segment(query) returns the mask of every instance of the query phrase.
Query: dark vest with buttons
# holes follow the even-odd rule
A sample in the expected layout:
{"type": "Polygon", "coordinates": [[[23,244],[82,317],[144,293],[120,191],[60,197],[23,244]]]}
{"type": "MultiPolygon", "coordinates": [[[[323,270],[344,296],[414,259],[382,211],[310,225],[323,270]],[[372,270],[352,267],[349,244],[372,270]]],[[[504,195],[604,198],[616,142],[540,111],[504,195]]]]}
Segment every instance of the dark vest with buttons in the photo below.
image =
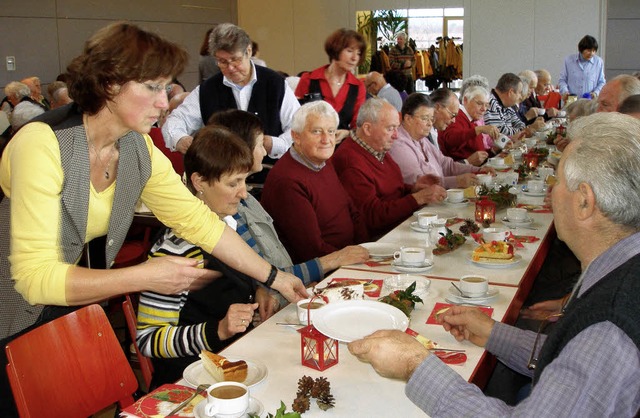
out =
{"type": "Polygon", "coordinates": [[[640,350],[640,255],[636,255],[603,278],[580,297],[570,302],[564,316],[557,324],[547,338],[541,350],[534,376],[534,384],[537,382],[544,368],[556,358],[569,341],[591,325],[606,321],[611,322],[623,331],[636,345],[640,350]]]}
{"type": "MultiPolygon", "coordinates": [[[[280,117],[280,111],[284,98],[286,86],[283,78],[273,70],[260,66],[255,66],[256,76],[256,81],[253,87],[247,110],[248,112],[253,113],[262,121],[265,129],[265,134],[272,136],[280,136],[283,132],[280,117]]],[[[213,113],[230,109],[237,109],[238,107],[231,88],[223,84],[223,74],[219,73],[204,81],[200,86],[200,108],[203,122],[205,125],[213,113]]]]}

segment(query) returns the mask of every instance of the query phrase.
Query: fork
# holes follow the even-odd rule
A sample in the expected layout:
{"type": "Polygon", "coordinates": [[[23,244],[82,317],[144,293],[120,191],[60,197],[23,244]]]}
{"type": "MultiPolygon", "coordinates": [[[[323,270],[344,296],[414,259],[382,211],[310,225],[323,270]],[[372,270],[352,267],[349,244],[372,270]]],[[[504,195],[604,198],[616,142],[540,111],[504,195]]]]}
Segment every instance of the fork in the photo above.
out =
{"type": "Polygon", "coordinates": [[[196,397],[203,391],[207,389],[207,388],[212,385],[208,384],[201,384],[197,386],[197,387],[194,394],[190,397],[181,403],[173,410],[166,416],[169,416],[174,415],[186,406],[196,397]]]}

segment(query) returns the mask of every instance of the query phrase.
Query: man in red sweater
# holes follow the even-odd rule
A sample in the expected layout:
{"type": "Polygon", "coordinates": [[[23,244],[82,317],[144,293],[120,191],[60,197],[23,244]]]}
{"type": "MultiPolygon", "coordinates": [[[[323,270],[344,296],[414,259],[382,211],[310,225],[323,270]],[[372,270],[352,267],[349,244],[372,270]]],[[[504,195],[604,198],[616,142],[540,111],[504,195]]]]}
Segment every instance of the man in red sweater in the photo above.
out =
{"type": "Polygon", "coordinates": [[[334,252],[346,246],[362,242],[367,239],[366,227],[360,213],[343,187],[329,159],[334,153],[339,118],[337,113],[327,102],[318,101],[305,104],[294,114],[291,128],[293,140],[293,145],[289,150],[272,168],[265,183],[261,201],[262,205],[272,217],[277,233],[295,264],[334,252]]]}
{"type": "Polygon", "coordinates": [[[332,159],[336,171],[344,187],[364,216],[370,237],[375,238],[387,232],[408,217],[418,208],[429,203],[444,200],[446,193],[445,189],[438,184],[439,179],[426,176],[418,179],[415,185],[404,184],[400,168],[387,152],[397,137],[397,129],[400,123],[398,111],[384,99],[373,98],[366,101],[360,109],[357,121],[357,129],[351,136],[343,141],[332,159]]]}

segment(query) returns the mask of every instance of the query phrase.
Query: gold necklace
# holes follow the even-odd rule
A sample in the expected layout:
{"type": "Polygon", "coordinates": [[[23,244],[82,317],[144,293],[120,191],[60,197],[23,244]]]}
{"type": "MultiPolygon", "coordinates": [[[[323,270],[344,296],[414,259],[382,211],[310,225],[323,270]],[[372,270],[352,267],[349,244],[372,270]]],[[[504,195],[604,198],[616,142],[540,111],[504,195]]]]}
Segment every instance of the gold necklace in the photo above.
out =
{"type": "MultiPolygon", "coordinates": [[[[344,82],[346,79],[346,74],[343,81],[336,81],[335,79],[331,79],[330,81],[338,86],[341,86],[344,82]]],[[[327,72],[330,77],[327,78],[334,78],[335,76],[333,71],[331,71],[331,67],[328,67],[327,72]]]]}
{"type": "Polygon", "coordinates": [[[114,143],[111,149],[110,157],[105,167],[101,159],[98,151],[95,146],[93,142],[90,138],[88,132],[88,123],[84,120],[85,130],[85,134],[88,142],[90,146],[93,150],[100,165],[104,167],[104,176],[106,180],[110,179],[109,169],[113,160],[115,155],[115,151],[117,147],[117,142],[114,143]]]}

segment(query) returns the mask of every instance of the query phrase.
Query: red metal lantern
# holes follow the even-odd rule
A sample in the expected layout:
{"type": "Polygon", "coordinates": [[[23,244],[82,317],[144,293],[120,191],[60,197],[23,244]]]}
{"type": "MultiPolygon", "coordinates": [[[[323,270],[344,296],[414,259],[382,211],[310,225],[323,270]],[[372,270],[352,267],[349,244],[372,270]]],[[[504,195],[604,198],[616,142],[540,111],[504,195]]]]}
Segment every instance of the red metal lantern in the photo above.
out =
{"type": "Polygon", "coordinates": [[[524,164],[527,169],[531,170],[535,170],[538,166],[538,154],[531,152],[530,152],[524,155],[524,164]]]}
{"type": "Polygon", "coordinates": [[[487,221],[491,223],[495,222],[496,207],[496,203],[491,200],[486,196],[482,196],[481,198],[476,201],[475,210],[475,221],[483,223],[481,222],[487,221]]]}
{"type": "Polygon", "coordinates": [[[338,363],[338,341],[328,337],[321,333],[313,325],[309,325],[297,331],[301,333],[301,361],[303,365],[317,370],[322,371],[338,363]]]}

